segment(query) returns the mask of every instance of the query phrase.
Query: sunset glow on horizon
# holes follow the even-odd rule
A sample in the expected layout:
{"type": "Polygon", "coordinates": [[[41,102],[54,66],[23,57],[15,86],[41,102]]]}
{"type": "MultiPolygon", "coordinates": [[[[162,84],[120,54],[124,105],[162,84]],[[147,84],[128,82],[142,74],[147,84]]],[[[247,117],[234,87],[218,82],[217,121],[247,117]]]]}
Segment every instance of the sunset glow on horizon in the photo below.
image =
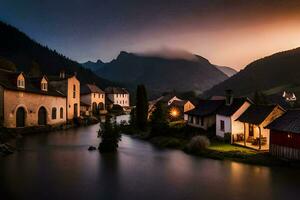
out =
{"type": "Polygon", "coordinates": [[[238,1],[228,0],[199,1],[193,0],[185,2],[174,0],[171,4],[166,1],[139,1],[135,0],[123,1],[102,1],[90,0],[82,2],[79,1],[73,4],[56,0],[49,2],[42,3],[38,1],[31,0],[32,3],[12,2],[7,0],[3,0],[0,10],[1,15],[0,19],[20,29],[39,42],[52,48],[79,62],[90,60],[94,61],[100,59],[106,62],[110,61],[116,57],[120,51],[139,52],[167,47],[174,49],[181,49],[204,57],[214,64],[232,67],[239,70],[255,60],[278,52],[300,47],[300,1],[256,0],[250,1],[242,0],[238,1]]]}

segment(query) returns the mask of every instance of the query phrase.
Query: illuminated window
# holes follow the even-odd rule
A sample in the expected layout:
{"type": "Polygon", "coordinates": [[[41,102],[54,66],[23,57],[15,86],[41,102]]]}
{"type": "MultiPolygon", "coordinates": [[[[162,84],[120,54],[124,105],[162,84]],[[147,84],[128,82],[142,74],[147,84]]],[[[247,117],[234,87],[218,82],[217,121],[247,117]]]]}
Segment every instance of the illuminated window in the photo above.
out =
{"type": "Polygon", "coordinates": [[[17,82],[17,87],[21,88],[25,88],[25,80],[22,79],[18,79],[17,82]]]}
{"type": "Polygon", "coordinates": [[[47,83],[41,83],[41,90],[46,91],[47,91],[47,83]]]}

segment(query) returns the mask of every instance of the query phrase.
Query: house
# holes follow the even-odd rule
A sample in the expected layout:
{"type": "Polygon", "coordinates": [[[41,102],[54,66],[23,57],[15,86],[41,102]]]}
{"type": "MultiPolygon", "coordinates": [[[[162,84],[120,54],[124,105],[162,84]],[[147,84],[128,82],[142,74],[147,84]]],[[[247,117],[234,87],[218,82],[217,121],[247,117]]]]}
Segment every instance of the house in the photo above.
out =
{"type": "Polygon", "coordinates": [[[270,95],[266,97],[267,101],[273,104],[278,104],[283,108],[287,110],[292,109],[298,106],[297,103],[297,98],[295,94],[296,93],[284,91],[282,93],[278,93],[270,95]]]}
{"type": "Polygon", "coordinates": [[[113,104],[119,105],[123,107],[129,107],[130,105],[130,98],[129,93],[125,88],[113,87],[109,87],[105,89],[105,93],[107,97],[108,101],[108,103],[111,102],[113,104]]]}
{"type": "Polygon", "coordinates": [[[184,119],[184,113],[195,108],[195,106],[191,102],[187,100],[183,100],[174,95],[170,94],[168,94],[148,102],[149,107],[148,110],[148,118],[149,118],[155,109],[157,107],[155,105],[159,102],[160,102],[169,110],[170,116],[171,118],[176,119],[184,119]]]}
{"type": "Polygon", "coordinates": [[[282,97],[288,102],[293,102],[297,100],[295,93],[291,92],[284,91],[282,97]]]}
{"type": "Polygon", "coordinates": [[[100,111],[104,111],[105,109],[105,92],[98,87],[94,84],[84,84],[86,85],[82,85],[80,91],[81,104],[83,107],[84,103],[86,105],[90,105],[91,108],[88,110],[91,110],[94,115],[100,114],[99,113],[100,111]]]}
{"type": "Polygon", "coordinates": [[[265,127],[273,121],[284,113],[284,109],[277,105],[252,105],[236,120],[243,123],[243,129],[238,132],[234,132],[232,135],[232,142],[236,144],[242,145],[248,147],[259,150],[269,150],[270,130],[265,127]]]}
{"type": "Polygon", "coordinates": [[[208,129],[213,127],[216,123],[216,114],[219,109],[223,106],[225,101],[223,100],[200,100],[195,108],[185,113],[185,119],[188,119],[187,124],[191,126],[201,128],[205,130],[209,130],[208,129]]]}
{"type": "Polygon", "coordinates": [[[50,86],[62,94],[67,97],[67,110],[66,115],[67,121],[71,121],[75,118],[79,117],[80,111],[80,83],[78,79],[76,78],[76,74],[72,75],[66,75],[64,71],[62,71],[59,76],[50,76],[48,77],[50,86]]]}
{"type": "Polygon", "coordinates": [[[234,134],[243,132],[244,124],[241,122],[235,120],[240,117],[250,106],[251,105],[251,101],[249,99],[245,98],[235,98],[227,97],[224,104],[218,109],[216,116],[216,136],[220,138],[224,138],[225,134],[225,133],[229,133],[230,135],[234,135],[234,134]]]}
{"type": "Polygon", "coordinates": [[[187,118],[185,119],[183,114],[195,108],[195,106],[188,100],[175,100],[169,105],[170,115],[172,118],[181,119],[188,120],[187,118]]]}
{"type": "Polygon", "coordinates": [[[91,104],[87,104],[84,102],[80,101],[80,116],[90,116],[92,111],[91,108],[91,104]]]}
{"type": "Polygon", "coordinates": [[[282,158],[289,159],[300,160],[300,110],[289,110],[284,114],[275,120],[266,127],[266,128],[270,129],[270,153],[274,156],[282,158]]]}
{"type": "Polygon", "coordinates": [[[14,72],[4,71],[0,70],[0,125],[7,128],[19,128],[35,126],[56,125],[64,124],[66,121],[66,96],[53,88],[49,83],[48,77],[44,76],[31,78],[20,72],[14,72]]]}

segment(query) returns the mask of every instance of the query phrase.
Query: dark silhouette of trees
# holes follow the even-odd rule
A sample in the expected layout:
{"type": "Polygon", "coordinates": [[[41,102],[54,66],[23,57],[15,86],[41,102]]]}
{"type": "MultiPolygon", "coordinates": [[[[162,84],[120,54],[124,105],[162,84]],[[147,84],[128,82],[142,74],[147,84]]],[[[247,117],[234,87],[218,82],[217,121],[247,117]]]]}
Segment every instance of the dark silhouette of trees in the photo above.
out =
{"type": "Polygon", "coordinates": [[[98,148],[100,152],[112,152],[117,151],[119,141],[121,140],[121,135],[119,129],[116,124],[111,122],[111,117],[110,115],[106,115],[106,119],[104,125],[99,125],[101,126],[99,131],[98,134],[101,138],[102,139],[100,143],[98,148]]]}
{"type": "Polygon", "coordinates": [[[139,130],[145,131],[147,128],[148,110],[148,102],[146,89],[144,85],[139,85],[137,86],[136,99],[136,125],[139,130]]]}
{"type": "Polygon", "coordinates": [[[150,122],[151,128],[151,135],[160,135],[167,131],[168,127],[167,115],[167,111],[166,109],[161,102],[158,102],[156,105],[156,107],[151,116],[151,124],[150,122]]]}

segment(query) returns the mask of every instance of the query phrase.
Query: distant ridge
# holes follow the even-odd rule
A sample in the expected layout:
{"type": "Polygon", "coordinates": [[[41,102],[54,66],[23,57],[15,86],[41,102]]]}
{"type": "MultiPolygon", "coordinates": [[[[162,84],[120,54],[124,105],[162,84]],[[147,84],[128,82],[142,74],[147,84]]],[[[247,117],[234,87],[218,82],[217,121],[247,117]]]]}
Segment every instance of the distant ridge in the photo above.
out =
{"type": "Polygon", "coordinates": [[[30,72],[34,68],[38,72],[45,74],[52,75],[58,75],[63,68],[67,73],[72,74],[77,73],[78,78],[82,84],[87,83],[95,83],[100,87],[104,87],[116,84],[94,74],[91,70],[85,68],[80,64],[47,47],[40,44],[36,42],[23,33],[17,29],[0,21],[0,59],[5,63],[12,63],[16,66],[18,71],[30,72]]]}

